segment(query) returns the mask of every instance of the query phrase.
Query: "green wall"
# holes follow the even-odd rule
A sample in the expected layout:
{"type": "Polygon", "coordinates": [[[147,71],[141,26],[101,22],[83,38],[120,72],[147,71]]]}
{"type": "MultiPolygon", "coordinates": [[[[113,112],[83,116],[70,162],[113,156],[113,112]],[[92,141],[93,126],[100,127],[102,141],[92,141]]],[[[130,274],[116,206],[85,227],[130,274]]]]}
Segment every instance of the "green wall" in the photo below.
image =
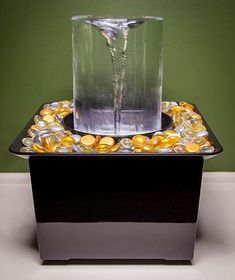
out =
{"type": "Polygon", "coordinates": [[[206,162],[205,169],[216,171],[235,171],[234,126],[235,116],[234,112],[235,98],[234,76],[235,72],[235,0],[221,0],[99,0],[9,0],[5,1],[1,0],[0,7],[0,86],[1,105],[0,114],[0,172],[13,172],[28,171],[27,161],[15,157],[8,152],[8,146],[39,106],[39,105],[47,101],[72,98],[71,36],[71,16],[77,14],[116,15],[156,15],[164,18],[164,83],[163,100],[184,100],[196,103],[225,149],[223,154],[206,162]]]}

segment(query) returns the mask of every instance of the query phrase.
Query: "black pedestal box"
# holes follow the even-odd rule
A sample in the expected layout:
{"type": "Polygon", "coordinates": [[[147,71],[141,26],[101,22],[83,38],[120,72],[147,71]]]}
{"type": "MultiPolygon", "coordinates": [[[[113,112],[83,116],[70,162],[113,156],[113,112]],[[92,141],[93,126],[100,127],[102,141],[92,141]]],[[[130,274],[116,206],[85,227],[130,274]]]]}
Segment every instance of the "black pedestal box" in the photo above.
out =
{"type": "Polygon", "coordinates": [[[209,138],[215,148],[214,154],[130,154],[65,154],[51,153],[39,154],[35,153],[30,154],[20,153],[21,141],[27,134],[27,129],[32,125],[32,119],[10,147],[10,152],[29,159],[30,171],[37,227],[37,234],[41,260],[59,260],[80,259],[87,260],[110,259],[142,259],[191,260],[193,255],[196,232],[202,173],[204,160],[221,152],[222,148],[218,141],[207,125],[204,119],[204,124],[209,132],[209,138]]]}

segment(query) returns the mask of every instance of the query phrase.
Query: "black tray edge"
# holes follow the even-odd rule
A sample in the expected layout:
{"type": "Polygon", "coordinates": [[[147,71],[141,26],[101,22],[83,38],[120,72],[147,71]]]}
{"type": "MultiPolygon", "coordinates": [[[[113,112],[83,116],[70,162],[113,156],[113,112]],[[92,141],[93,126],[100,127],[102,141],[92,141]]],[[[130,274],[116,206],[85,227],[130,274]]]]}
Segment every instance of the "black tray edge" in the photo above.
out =
{"type": "MultiPolygon", "coordinates": [[[[19,152],[19,148],[23,147],[22,142],[22,138],[26,137],[28,130],[34,122],[34,116],[38,114],[42,108],[48,102],[44,102],[34,114],[30,120],[24,127],[9,147],[9,151],[13,154],[17,156],[28,159],[29,156],[86,156],[90,157],[97,156],[111,156],[132,157],[136,156],[140,157],[153,157],[166,156],[170,157],[185,156],[193,157],[198,156],[202,156],[206,158],[204,159],[210,158],[219,154],[223,151],[223,148],[214,134],[207,123],[195,104],[191,103],[194,107],[195,112],[201,115],[203,122],[203,124],[206,128],[209,133],[209,139],[212,144],[215,148],[215,151],[212,153],[125,153],[101,153],[103,154],[97,153],[37,153],[33,153],[19,152]]],[[[49,103],[54,102],[50,101],[49,103]]]]}

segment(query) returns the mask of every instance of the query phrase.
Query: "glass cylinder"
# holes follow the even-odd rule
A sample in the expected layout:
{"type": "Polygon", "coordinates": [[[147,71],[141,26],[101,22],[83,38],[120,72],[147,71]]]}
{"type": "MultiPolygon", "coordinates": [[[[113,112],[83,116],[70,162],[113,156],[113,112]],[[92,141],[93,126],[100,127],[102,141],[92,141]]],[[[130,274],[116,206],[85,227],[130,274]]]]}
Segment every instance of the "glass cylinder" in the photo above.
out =
{"type": "Polygon", "coordinates": [[[89,133],[101,135],[123,136],[150,133],[161,129],[161,114],[162,78],[163,74],[162,63],[162,36],[163,22],[162,18],[145,16],[136,18],[124,18],[81,16],[74,16],[72,19],[73,30],[72,35],[73,57],[73,85],[74,107],[74,126],[75,130],[85,133],[89,133]]]}

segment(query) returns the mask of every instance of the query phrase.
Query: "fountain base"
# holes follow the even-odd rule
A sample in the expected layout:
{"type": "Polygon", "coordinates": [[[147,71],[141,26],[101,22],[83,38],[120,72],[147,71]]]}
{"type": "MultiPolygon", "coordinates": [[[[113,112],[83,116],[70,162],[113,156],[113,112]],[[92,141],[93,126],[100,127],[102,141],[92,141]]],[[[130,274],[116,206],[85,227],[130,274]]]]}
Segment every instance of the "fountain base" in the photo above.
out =
{"type": "MultiPolygon", "coordinates": [[[[203,122],[208,132],[208,140],[213,146],[213,152],[209,153],[203,152],[161,153],[157,152],[149,153],[118,152],[114,153],[88,153],[28,152],[22,151],[22,141],[34,123],[34,116],[10,146],[10,151],[16,155],[29,159],[29,163],[37,228],[37,233],[40,255],[42,260],[64,260],[77,259],[90,261],[111,259],[122,260],[152,260],[156,259],[175,260],[189,260],[193,258],[203,166],[204,159],[212,157],[222,152],[222,147],[202,117],[203,122]]],[[[73,117],[71,115],[65,118],[64,124],[71,130],[73,117]]],[[[36,116],[41,112],[42,107],[36,112],[36,116]]],[[[164,125],[170,125],[169,120],[164,125]]]]}
{"type": "MultiPolygon", "coordinates": [[[[84,135],[89,133],[85,132],[81,132],[74,129],[74,118],[73,113],[72,113],[64,117],[62,122],[64,127],[69,130],[70,130],[74,133],[79,133],[80,135],[84,135]]],[[[162,127],[161,131],[163,131],[167,129],[171,129],[172,124],[172,120],[171,117],[166,114],[162,113],[162,119],[161,117],[162,123],[161,127],[162,127]]],[[[110,136],[117,139],[125,137],[132,137],[136,134],[128,135],[119,135],[121,136],[116,135],[112,135],[108,134],[109,135],[98,134],[101,136],[110,136]]],[[[152,135],[155,131],[151,131],[153,132],[145,133],[140,133],[143,135],[147,135],[145,136],[152,135]]],[[[97,134],[90,133],[89,134],[96,135],[97,134]]]]}

